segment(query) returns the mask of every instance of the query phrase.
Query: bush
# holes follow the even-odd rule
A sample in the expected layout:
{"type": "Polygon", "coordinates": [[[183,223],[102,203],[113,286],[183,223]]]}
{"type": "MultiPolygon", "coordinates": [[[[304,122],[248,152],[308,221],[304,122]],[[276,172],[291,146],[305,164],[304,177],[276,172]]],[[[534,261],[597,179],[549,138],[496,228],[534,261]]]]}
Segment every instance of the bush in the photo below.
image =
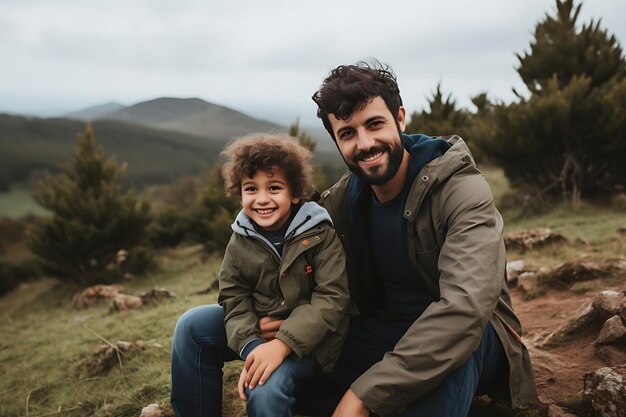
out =
{"type": "Polygon", "coordinates": [[[147,231],[148,240],[152,246],[156,248],[167,247],[175,247],[184,241],[190,233],[193,223],[188,210],[184,211],[172,209],[165,209],[164,211],[157,213],[147,231]]]}
{"type": "Polygon", "coordinates": [[[481,147],[502,167],[514,186],[533,186],[537,193],[571,198],[573,205],[577,205],[581,197],[612,194],[616,188],[624,186],[626,167],[622,160],[626,149],[626,64],[621,47],[615,37],[600,29],[598,21],[577,27],[581,5],[574,6],[573,0],[556,0],[557,16],[548,16],[535,27],[535,39],[528,54],[518,55],[520,63],[518,72],[528,89],[529,97],[518,96],[520,101],[505,105],[497,105],[493,112],[494,132],[477,138],[481,147]]]}
{"type": "Polygon", "coordinates": [[[7,293],[16,287],[21,283],[30,281],[40,277],[42,274],[41,264],[35,259],[30,259],[16,265],[11,264],[0,261],[0,295],[7,293]]]}
{"type": "Polygon", "coordinates": [[[140,272],[131,268],[138,251],[145,239],[145,231],[151,219],[147,202],[139,200],[131,191],[124,191],[122,181],[126,166],[118,167],[113,158],[105,159],[103,150],[96,148],[92,129],[88,125],[85,135],[78,135],[78,146],[71,165],[64,167],[61,175],[48,177],[40,183],[34,199],[53,214],[51,218],[43,219],[29,230],[28,243],[30,250],[43,261],[47,269],[52,271],[65,281],[88,283],[103,279],[110,281],[118,279],[126,272],[140,272]]]}

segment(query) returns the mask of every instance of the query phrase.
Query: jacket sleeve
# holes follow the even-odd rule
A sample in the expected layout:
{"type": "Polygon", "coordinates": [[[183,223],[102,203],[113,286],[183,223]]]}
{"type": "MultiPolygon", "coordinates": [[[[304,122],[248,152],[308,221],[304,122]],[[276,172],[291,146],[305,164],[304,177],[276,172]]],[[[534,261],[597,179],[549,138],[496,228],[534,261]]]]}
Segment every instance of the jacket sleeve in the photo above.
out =
{"type": "Polygon", "coordinates": [[[441,218],[445,231],[445,241],[441,243],[438,260],[440,299],[432,303],[414,323],[391,351],[353,383],[351,388],[370,410],[381,416],[397,415],[409,404],[440,384],[446,375],[462,365],[479,345],[484,327],[492,315],[499,296],[505,256],[500,218],[494,206],[492,194],[484,178],[478,172],[469,173],[460,171],[439,187],[432,201],[432,211],[441,218]]]}
{"type": "Polygon", "coordinates": [[[249,342],[260,337],[260,330],[258,324],[258,318],[254,308],[252,294],[254,288],[252,283],[247,281],[240,272],[238,265],[240,259],[246,259],[238,254],[236,248],[237,235],[233,234],[226,248],[219,277],[219,289],[218,302],[225,310],[225,325],[228,347],[241,355],[243,349],[249,342]]]}
{"type": "Polygon", "coordinates": [[[334,230],[329,227],[323,241],[317,246],[318,250],[312,260],[312,265],[315,276],[315,287],[312,293],[310,302],[296,307],[282,325],[276,337],[288,345],[298,357],[311,354],[328,333],[336,331],[347,314],[349,299],[348,281],[346,271],[346,262],[343,248],[334,230]]]}

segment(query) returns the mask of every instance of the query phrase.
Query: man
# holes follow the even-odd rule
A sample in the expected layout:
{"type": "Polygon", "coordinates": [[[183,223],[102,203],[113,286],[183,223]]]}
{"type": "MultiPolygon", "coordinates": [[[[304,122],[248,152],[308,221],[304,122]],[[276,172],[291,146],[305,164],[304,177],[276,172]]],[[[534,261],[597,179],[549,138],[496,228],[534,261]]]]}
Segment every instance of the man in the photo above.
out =
{"type": "MultiPolygon", "coordinates": [[[[321,202],[330,213],[347,255],[353,313],[347,339],[332,379],[317,385],[331,390],[322,394],[309,388],[299,391],[298,404],[337,397],[333,417],[378,416],[466,416],[474,395],[485,393],[507,400],[515,407],[537,398],[528,352],[520,339],[521,326],[512,309],[506,281],[502,219],[494,206],[491,192],[461,138],[453,136],[445,140],[421,135],[404,135],[406,116],[395,77],[388,68],[361,64],[335,67],[312,98],[318,104],[318,113],[351,172],[322,194],[321,202]]],[[[263,317],[259,324],[261,338],[271,339],[283,321],[263,317]]],[[[174,358],[177,354],[177,340],[184,340],[183,331],[193,320],[181,318],[174,342],[174,358]]],[[[173,401],[178,372],[173,358],[173,401]]],[[[206,332],[217,332],[213,324],[206,332]]]]}

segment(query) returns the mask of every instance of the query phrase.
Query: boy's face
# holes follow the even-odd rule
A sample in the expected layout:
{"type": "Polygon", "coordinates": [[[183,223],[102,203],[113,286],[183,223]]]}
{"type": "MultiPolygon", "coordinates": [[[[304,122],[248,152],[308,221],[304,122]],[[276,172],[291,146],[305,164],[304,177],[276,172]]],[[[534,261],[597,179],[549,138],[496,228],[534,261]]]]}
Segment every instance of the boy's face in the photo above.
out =
{"type": "Polygon", "coordinates": [[[337,119],[333,114],[329,114],[329,120],[339,149],[349,169],[374,186],[386,183],[397,173],[403,158],[404,150],[399,132],[404,131],[406,110],[401,106],[398,115],[393,116],[381,96],[377,96],[362,109],[356,111],[346,120],[337,119]]]}
{"type": "Polygon", "coordinates": [[[292,204],[296,204],[300,201],[300,197],[294,197],[291,192],[290,187],[284,172],[281,168],[274,166],[272,174],[261,170],[256,171],[252,178],[244,178],[241,183],[241,201],[244,212],[249,217],[258,225],[266,230],[276,230],[283,226],[288,220],[290,216],[292,204]]]}

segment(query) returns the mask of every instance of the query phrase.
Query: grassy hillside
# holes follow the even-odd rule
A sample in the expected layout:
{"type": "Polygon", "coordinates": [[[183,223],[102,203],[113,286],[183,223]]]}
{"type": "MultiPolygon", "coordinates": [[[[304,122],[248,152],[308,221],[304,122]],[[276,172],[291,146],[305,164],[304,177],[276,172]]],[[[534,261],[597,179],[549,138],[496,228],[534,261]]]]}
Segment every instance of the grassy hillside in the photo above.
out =
{"type": "MultiPolygon", "coordinates": [[[[180,176],[200,173],[216,161],[225,143],[223,139],[212,138],[211,140],[177,132],[154,129],[113,121],[97,121],[93,123],[97,145],[104,147],[107,156],[115,156],[118,162],[126,161],[129,165],[127,179],[136,184],[160,183],[169,181],[180,176]]],[[[84,122],[56,118],[50,119],[30,118],[6,115],[0,115],[0,178],[9,183],[16,181],[26,181],[37,171],[56,171],[60,165],[69,161],[76,146],[76,134],[85,130],[84,122]]]]}
{"type": "Polygon", "coordinates": [[[222,106],[207,102],[197,98],[182,99],[178,98],[160,98],[143,102],[111,112],[99,115],[95,118],[121,121],[156,128],[172,130],[205,137],[228,139],[255,132],[268,132],[273,131],[286,132],[286,128],[270,122],[256,119],[235,110],[222,106]]]}
{"type": "MultiPolygon", "coordinates": [[[[71,306],[72,295],[82,288],[62,286],[54,279],[46,279],[23,286],[0,299],[0,416],[101,416],[136,417],[147,403],[168,403],[170,384],[170,363],[172,332],[177,319],[183,312],[194,306],[215,302],[217,295],[215,289],[207,294],[197,294],[216,280],[221,260],[217,257],[206,258],[199,247],[186,247],[162,252],[158,256],[160,270],[124,283],[125,293],[136,295],[155,287],[164,287],[176,293],[177,298],[134,311],[110,313],[110,302],[103,302],[84,310],[74,310],[71,306]],[[80,375],[79,364],[89,358],[97,345],[121,340],[130,341],[142,340],[149,344],[157,343],[163,347],[148,348],[136,356],[120,356],[109,371],[90,376],[80,375]]],[[[536,216],[516,219],[505,218],[507,232],[536,227],[550,227],[568,237],[570,243],[563,246],[551,246],[523,253],[509,252],[509,259],[524,259],[539,265],[552,266],[564,260],[579,259],[583,253],[591,260],[623,255],[626,251],[626,239],[615,231],[625,223],[624,211],[616,208],[588,205],[576,211],[561,205],[536,216]]],[[[225,369],[225,416],[242,416],[242,406],[233,389],[241,363],[230,363],[225,369]]],[[[486,174],[497,198],[509,189],[499,170],[487,169],[486,174]]],[[[512,417],[508,413],[478,410],[472,416],[512,417]]],[[[516,417],[545,416],[541,414],[520,413],[516,417]]],[[[595,283],[589,291],[602,290],[602,283],[595,283]]]]}

